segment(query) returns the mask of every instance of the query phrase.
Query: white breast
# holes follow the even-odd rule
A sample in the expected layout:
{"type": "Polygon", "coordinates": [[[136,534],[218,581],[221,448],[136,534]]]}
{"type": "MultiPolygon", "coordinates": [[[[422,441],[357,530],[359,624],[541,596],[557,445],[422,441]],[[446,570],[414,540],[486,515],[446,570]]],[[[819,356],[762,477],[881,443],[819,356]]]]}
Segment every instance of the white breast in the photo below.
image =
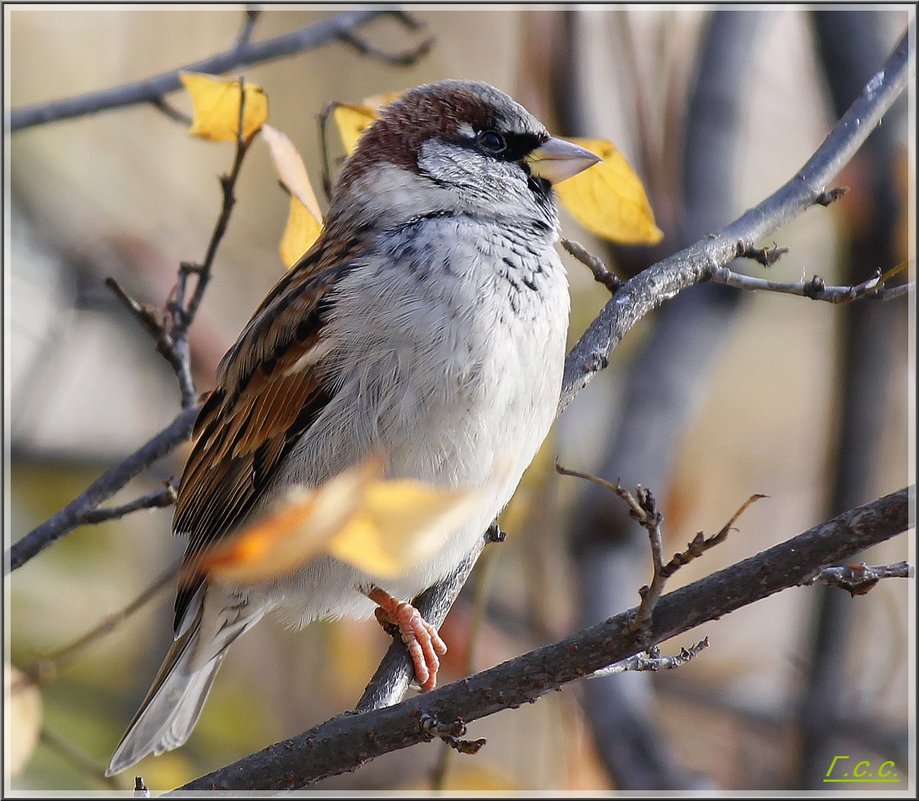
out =
{"type": "MultiPolygon", "coordinates": [[[[389,477],[407,477],[450,486],[479,486],[500,466],[504,478],[486,493],[480,508],[460,530],[445,538],[444,547],[435,557],[384,589],[406,600],[453,571],[509,499],[553,421],[560,390],[569,302],[564,269],[547,236],[513,240],[500,236],[496,227],[464,217],[426,220],[393,241],[390,248],[350,272],[336,291],[328,328],[329,338],[337,344],[332,357],[336,394],[280,468],[278,485],[321,482],[375,450],[386,455],[389,477]]],[[[301,624],[320,617],[369,615],[374,605],[353,588],[373,582],[351,567],[325,558],[270,590],[271,600],[301,624]]]]}

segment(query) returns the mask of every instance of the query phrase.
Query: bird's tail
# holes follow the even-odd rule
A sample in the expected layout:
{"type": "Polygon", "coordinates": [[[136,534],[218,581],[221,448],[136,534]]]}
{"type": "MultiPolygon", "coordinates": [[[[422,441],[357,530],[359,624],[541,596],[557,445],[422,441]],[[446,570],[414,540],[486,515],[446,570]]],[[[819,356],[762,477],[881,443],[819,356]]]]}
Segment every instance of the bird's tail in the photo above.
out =
{"type": "Polygon", "coordinates": [[[157,755],[184,745],[199,717],[217,671],[230,644],[263,616],[264,611],[237,606],[233,611],[239,613],[231,624],[226,618],[226,608],[215,625],[202,624],[205,604],[201,603],[190,625],[183,626],[168,652],[147,694],[114,753],[106,771],[106,776],[111,776],[126,769],[150,753],[157,755]]]}

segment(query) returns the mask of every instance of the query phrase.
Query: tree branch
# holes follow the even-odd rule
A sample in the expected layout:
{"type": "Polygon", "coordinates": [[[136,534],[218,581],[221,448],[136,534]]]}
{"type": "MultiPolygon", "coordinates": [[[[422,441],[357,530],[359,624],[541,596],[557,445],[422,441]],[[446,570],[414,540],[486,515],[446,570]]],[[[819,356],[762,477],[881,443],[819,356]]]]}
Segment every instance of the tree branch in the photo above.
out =
{"type": "MultiPolygon", "coordinates": [[[[311,26],[258,43],[249,43],[246,30],[232,48],[221,53],[138,82],[51,102],[14,109],[10,112],[9,130],[13,132],[36,125],[78,117],[108,109],[155,101],[164,95],[181,87],[179,72],[225,73],[240,67],[259,63],[309,50],[334,41],[343,41],[354,47],[354,30],[381,16],[391,16],[409,30],[419,27],[414,20],[395,8],[382,6],[344,12],[311,26]]],[[[426,41],[415,52],[415,58],[421,57],[430,45],[426,41]]],[[[368,47],[363,52],[378,57],[377,51],[368,47]]],[[[410,54],[402,54],[402,58],[410,58],[410,54]]]]}
{"type": "Polygon", "coordinates": [[[542,647],[485,671],[386,708],[343,715],[184,785],[180,790],[285,790],[305,788],[321,779],[357,768],[377,756],[432,739],[426,719],[437,721],[440,725],[463,724],[534,700],[555,689],[643,651],[660,642],[807,580],[817,567],[839,561],[905,531],[909,525],[909,504],[915,488],[911,486],[846,512],[791,539],[660,598],[648,627],[636,638],[628,628],[637,610],[631,609],[561,641],[542,647]]]}
{"type": "Polygon", "coordinates": [[[634,324],[650,311],[689,286],[709,280],[714,271],[753,248],[757,242],[824,198],[826,186],[858,149],[906,85],[914,53],[913,23],[880,70],[873,77],[817,150],[796,175],[768,198],[719,231],[648,268],[624,283],[591,324],[567,357],[559,412],[563,411],[574,397],[608,361],[612,351],[634,324]]]}
{"type": "Polygon", "coordinates": [[[25,535],[13,545],[7,555],[9,560],[9,571],[15,570],[58,539],[85,522],[88,515],[132,479],[189,437],[200,406],[196,405],[181,411],[169,425],[127,458],[109,470],[89,486],[85,491],[52,517],[25,535]]]}

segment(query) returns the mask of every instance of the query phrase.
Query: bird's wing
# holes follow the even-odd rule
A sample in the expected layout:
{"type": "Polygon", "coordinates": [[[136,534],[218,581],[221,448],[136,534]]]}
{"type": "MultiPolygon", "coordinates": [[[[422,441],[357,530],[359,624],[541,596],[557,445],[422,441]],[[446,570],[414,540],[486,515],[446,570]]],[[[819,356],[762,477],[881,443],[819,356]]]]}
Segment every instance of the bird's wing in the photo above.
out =
{"type": "Polygon", "coordinates": [[[201,409],[193,430],[194,444],[185,467],[173,519],[173,531],[188,535],[183,576],[176,596],[174,625],[176,630],[204,577],[194,570],[194,562],[201,551],[239,525],[271,481],[283,459],[329,401],[331,390],[321,368],[329,347],[322,337],[328,309],[334,301],[329,292],[354,265],[355,245],[334,252],[320,241],[270,292],[219,365],[217,385],[201,409]]]}

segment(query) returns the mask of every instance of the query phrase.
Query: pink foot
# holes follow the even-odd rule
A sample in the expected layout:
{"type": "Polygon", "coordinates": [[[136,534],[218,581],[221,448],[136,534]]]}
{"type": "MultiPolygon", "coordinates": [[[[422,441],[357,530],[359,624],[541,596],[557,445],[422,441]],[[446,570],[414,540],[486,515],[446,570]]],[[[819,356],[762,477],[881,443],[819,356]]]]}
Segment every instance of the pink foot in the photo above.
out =
{"type": "Polygon", "coordinates": [[[401,602],[378,587],[373,587],[367,596],[378,605],[377,618],[383,625],[390,624],[396,626],[409,652],[413,663],[416,679],[422,691],[428,691],[434,688],[440,663],[438,656],[447,653],[447,647],[432,624],[428,623],[411,604],[401,602]]]}

